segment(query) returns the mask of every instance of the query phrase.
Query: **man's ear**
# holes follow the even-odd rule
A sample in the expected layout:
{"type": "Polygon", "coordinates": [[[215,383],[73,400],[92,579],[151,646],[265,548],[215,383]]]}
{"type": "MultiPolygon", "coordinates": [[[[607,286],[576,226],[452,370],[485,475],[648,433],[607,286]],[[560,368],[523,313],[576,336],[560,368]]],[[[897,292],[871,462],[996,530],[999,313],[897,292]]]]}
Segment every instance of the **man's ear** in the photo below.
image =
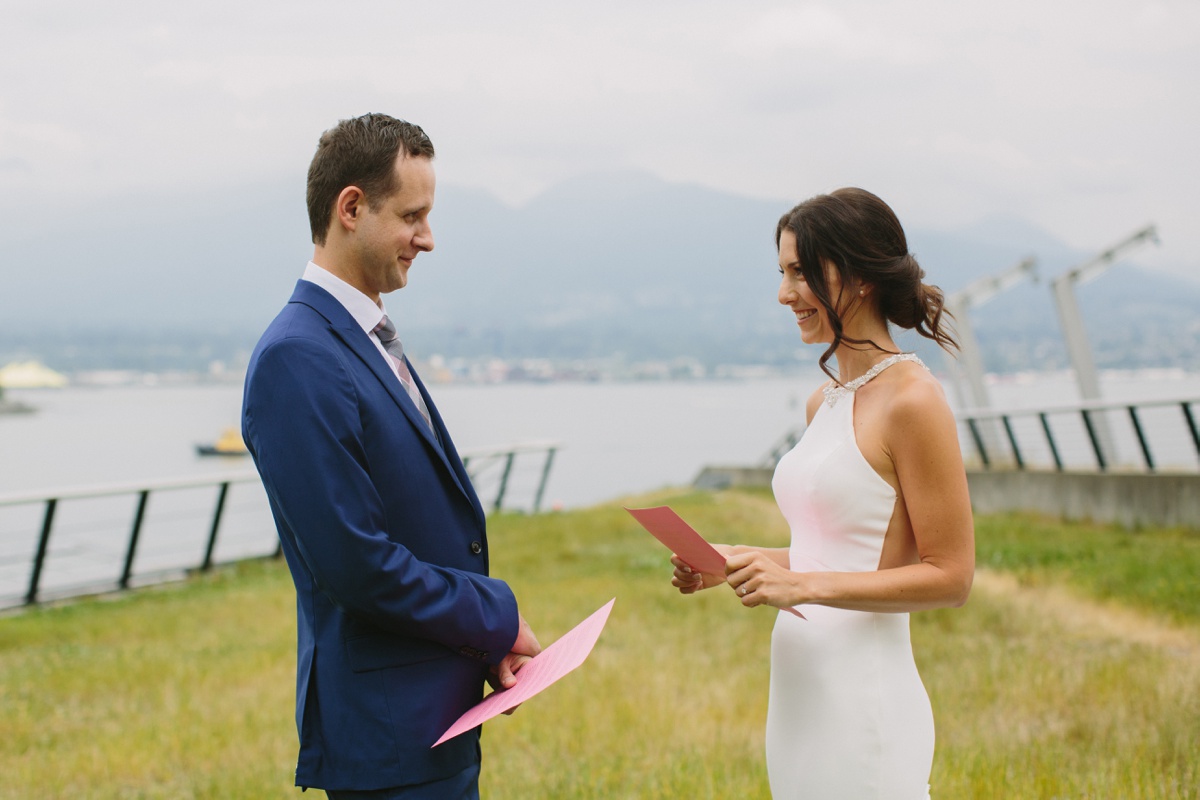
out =
{"type": "Polygon", "coordinates": [[[344,188],[338,195],[335,205],[335,216],[342,228],[348,231],[355,231],[359,220],[366,211],[367,205],[365,195],[359,187],[351,185],[344,188]]]}

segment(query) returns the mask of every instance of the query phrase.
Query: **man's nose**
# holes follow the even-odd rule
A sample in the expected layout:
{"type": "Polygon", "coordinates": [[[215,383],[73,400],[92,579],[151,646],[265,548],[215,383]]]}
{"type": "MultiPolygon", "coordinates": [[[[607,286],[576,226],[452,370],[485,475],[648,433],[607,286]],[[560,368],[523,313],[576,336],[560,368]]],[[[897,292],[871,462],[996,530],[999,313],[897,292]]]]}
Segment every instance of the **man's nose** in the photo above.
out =
{"type": "Polygon", "coordinates": [[[431,226],[427,221],[414,237],[414,245],[421,250],[428,252],[433,250],[435,244],[431,226]]]}

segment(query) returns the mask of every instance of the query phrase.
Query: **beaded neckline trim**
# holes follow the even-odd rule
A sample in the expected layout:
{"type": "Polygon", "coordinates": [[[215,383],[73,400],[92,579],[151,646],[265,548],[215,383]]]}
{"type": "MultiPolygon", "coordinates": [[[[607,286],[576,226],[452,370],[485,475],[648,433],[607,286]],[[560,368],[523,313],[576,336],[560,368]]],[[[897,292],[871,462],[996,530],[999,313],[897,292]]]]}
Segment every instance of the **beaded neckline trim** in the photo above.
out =
{"type": "Polygon", "coordinates": [[[877,364],[861,376],[844,384],[839,384],[832,382],[823,388],[823,392],[826,404],[832,408],[841,398],[856,391],[887,368],[902,361],[912,361],[924,367],[923,363],[915,353],[898,353],[887,358],[877,364]]]}

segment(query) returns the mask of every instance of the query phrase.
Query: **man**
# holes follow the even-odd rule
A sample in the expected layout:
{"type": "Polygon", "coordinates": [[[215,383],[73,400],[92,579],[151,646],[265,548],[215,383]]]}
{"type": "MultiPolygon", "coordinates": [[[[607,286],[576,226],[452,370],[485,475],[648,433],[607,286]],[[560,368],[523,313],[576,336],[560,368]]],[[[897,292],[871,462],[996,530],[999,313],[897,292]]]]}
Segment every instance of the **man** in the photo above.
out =
{"type": "Polygon", "coordinates": [[[434,403],[400,349],[393,325],[384,313],[382,295],[404,287],[414,258],[435,246],[428,218],[434,202],[433,145],[420,127],[384,115],[374,114],[343,121],[322,136],[309,170],[306,196],[315,251],[288,304],[265,332],[249,362],[243,408],[243,435],[263,480],[297,593],[298,641],[296,720],[300,741],[296,785],[325,788],[331,798],[477,798],[480,755],[478,730],[431,749],[432,744],[458,716],[481,699],[485,677],[502,688],[513,685],[513,672],[541,649],[506,584],[489,576],[484,513],[434,403]]]}

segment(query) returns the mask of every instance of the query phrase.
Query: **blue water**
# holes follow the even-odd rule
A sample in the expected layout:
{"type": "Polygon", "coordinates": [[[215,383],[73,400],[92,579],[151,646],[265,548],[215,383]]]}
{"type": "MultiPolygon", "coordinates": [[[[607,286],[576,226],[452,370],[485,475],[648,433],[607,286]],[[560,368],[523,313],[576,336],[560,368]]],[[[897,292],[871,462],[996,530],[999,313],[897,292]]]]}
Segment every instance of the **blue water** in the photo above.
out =
{"type": "MultiPolygon", "coordinates": [[[[815,379],[712,382],[571,383],[432,386],[431,391],[460,452],[536,439],[562,442],[546,494],[547,503],[573,507],[655,487],[687,483],[705,463],[743,463],[759,459],[789,426],[802,423],[803,399],[815,379]]],[[[38,407],[37,414],[0,417],[0,495],[22,490],[240,472],[251,467],[247,460],[202,458],[195,455],[194,444],[214,440],[224,428],[239,425],[241,386],[230,385],[148,386],[9,392],[12,398],[38,407]]]]}
{"type": "MultiPolygon", "coordinates": [[[[795,377],[728,381],[466,385],[434,385],[431,390],[461,453],[531,441],[554,441],[560,444],[542,508],[573,508],[663,487],[687,485],[705,465],[746,465],[761,461],[788,429],[803,427],[804,400],[823,379],[815,370],[795,377]]],[[[198,457],[194,447],[239,424],[241,386],[230,383],[207,385],[149,385],[10,392],[11,398],[37,407],[36,414],[0,416],[0,496],[169,479],[253,475],[249,459],[198,457]]],[[[52,594],[86,582],[111,585],[122,570],[138,495],[129,493],[118,497],[64,501],[58,507],[42,589],[52,594]]],[[[206,488],[152,493],[139,541],[135,571],[149,579],[198,565],[205,550],[217,491],[206,488]]],[[[27,587],[45,505],[0,505],[0,606],[19,602],[27,587]]],[[[260,484],[250,482],[232,487],[215,556],[217,562],[272,552],[276,539],[260,484]]],[[[1033,374],[993,380],[990,389],[994,407],[1009,409],[1069,403],[1078,398],[1069,374],[1033,374]]],[[[1200,397],[1200,376],[1173,372],[1108,373],[1102,377],[1105,396],[1117,400],[1200,397]]],[[[1196,470],[1198,460],[1177,405],[1143,414],[1160,466],[1196,470]]],[[[521,456],[509,484],[505,508],[529,508],[543,464],[539,456],[521,456]]],[[[1081,424],[1071,417],[1055,423],[1069,466],[1094,467],[1081,424]]],[[[1121,464],[1136,464],[1140,457],[1127,423],[1115,413],[1110,418],[1121,464]]],[[[1026,459],[1049,461],[1035,417],[1016,423],[1029,443],[1026,459]]],[[[482,472],[475,482],[486,505],[490,505],[498,482],[499,465],[482,472]]]]}
{"type": "MultiPolygon", "coordinates": [[[[804,401],[822,379],[816,370],[791,378],[686,382],[442,384],[430,388],[460,452],[536,439],[562,442],[546,493],[546,503],[574,507],[663,486],[689,483],[705,464],[750,464],[762,458],[788,428],[802,426],[804,401]]],[[[0,495],[27,490],[242,472],[252,467],[246,460],[197,457],[194,444],[213,441],[223,429],[239,425],[241,384],[153,385],[8,392],[11,398],[39,407],[30,415],[0,415],[0,495]]],[[[990,388],[994,407],[1008,408],[1070,403],[1078,398],[1069,374],[1030,374],[993,379],[990,388]]],[[[1104,397],[1114,399],[1200,397],[1200,375],[1175,371],[1104,373],[1104,397]]],[[[1185,445],[1177,458],[1187,465],[1189,454],[1185,445]]]]}

